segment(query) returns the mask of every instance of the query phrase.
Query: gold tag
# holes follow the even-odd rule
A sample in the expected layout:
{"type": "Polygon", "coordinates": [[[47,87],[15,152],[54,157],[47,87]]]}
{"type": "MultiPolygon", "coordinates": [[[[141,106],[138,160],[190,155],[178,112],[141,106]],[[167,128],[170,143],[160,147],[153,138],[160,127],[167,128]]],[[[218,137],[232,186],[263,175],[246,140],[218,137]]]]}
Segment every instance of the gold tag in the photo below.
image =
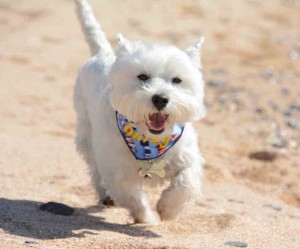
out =
{"type": "Polygon", "coordinates": [[[152,178],[152,177],[151,173],[155,174],[161,177],[164,177],[165,175],[165,171],[164,166],[165,168],[166,164],[164,160],[161,160],[157,162],[154,162],[150,160],[151,161],[140,161],[139,164],[141,168],[140,168],[139,172],[140,176],[147,178],[147,177],[152,178]]]}

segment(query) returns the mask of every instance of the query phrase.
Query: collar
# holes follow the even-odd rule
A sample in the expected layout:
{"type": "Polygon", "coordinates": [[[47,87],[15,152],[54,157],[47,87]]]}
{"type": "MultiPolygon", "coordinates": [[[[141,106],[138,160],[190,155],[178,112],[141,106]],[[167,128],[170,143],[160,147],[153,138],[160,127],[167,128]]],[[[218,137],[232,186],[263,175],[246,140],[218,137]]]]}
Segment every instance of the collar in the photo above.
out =
{"type": "Polygon", "coordinates": [[[170,149],[171,149],[180,138],[183,132],[184,127],[175,124],[172,131],[168,136],[161,140],[146,137],[142,132],[138,130],[137,126],[134,122],[130,122],[125,116],[116,112],[116,119],[119,130],[125,142],[135,158],[138,160],[150,160],[155,159],[161,156],[166,153],[170,149]]]}

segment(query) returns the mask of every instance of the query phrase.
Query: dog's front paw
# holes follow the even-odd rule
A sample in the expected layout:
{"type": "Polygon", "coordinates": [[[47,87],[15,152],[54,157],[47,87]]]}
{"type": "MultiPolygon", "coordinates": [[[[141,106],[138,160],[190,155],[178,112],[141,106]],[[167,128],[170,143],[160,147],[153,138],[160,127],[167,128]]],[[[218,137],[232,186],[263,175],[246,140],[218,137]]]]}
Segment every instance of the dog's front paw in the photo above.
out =
{"type": "Polygon", "coordinates": [[[140,223],[147,224],[156,225],[158,224],[158,220],[157,217],[153,214],[154,213],[149,211],[144,214],[145,215],[139,216],[135,216],[134,218],[134,222],[136,223],[140,223]]]}
{"type": "Polygon", "coordinates": [[[178,218],[179,209],[178,211],[175,206],[173,207],[167,207],[163,201],[159,201],[157,205],[157,211],[162,221],[173,220],[177,218],[178,218]]]}

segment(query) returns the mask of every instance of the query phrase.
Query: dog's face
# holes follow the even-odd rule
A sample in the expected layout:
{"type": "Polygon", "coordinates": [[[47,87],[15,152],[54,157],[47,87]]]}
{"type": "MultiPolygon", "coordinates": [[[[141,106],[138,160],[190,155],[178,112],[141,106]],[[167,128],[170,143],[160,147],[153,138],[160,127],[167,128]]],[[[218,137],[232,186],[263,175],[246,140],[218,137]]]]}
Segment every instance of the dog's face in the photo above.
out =
{"type": "Polygon", "coordinates": [[[139,42],[131,42],[127,40],[122,36],[119,36],[119,48],[116,53],[117,59],[112,66],[109,77],[110,93],[110,98],[112,106],[118,112],[127,117],[129,121],[135,122],[140,130],[147,136],[159,138],[164,137],[171,131],[175,123],[183,125],[187,122],[198,120],[205,115],[205,110],[203,100],[204,95],[203,88],[204,84],[200,67],[199,49],[202,43],[202,39],[192,47],[184,51],[172,46],[167,46],[158,44],[146,45],[139,42]]]}

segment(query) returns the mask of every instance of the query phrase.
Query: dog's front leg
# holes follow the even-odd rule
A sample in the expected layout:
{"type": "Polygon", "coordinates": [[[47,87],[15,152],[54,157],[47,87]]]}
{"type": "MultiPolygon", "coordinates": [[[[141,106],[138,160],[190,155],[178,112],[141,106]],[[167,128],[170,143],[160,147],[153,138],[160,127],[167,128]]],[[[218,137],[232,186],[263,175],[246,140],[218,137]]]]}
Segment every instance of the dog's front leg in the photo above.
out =
{"type": "Polygon", "coordinates": [[[199,197],[201,193],[201,170],[199,169],[199,165],[194,167],[190,167],[182,170],[177,176],[172,179],[169,187],[163,191],[162,195],[157,205],[157,210],[160,216],[161,220],[169,220],[177,218],[180,213],[184,207],[186,203],[199,197]]]}
{"type": "Polygon", "coordinates": [[[136,223],[146,223],[157,224],[157,218],[153,213],[149,205],[147,198],[143,192],[141,184],[128,179],[124,180],[119,179],[116,188],[112,187],[109,191],[110,194],[117,204],[123,207],[128,209],[133,217],[136,223]]]}

